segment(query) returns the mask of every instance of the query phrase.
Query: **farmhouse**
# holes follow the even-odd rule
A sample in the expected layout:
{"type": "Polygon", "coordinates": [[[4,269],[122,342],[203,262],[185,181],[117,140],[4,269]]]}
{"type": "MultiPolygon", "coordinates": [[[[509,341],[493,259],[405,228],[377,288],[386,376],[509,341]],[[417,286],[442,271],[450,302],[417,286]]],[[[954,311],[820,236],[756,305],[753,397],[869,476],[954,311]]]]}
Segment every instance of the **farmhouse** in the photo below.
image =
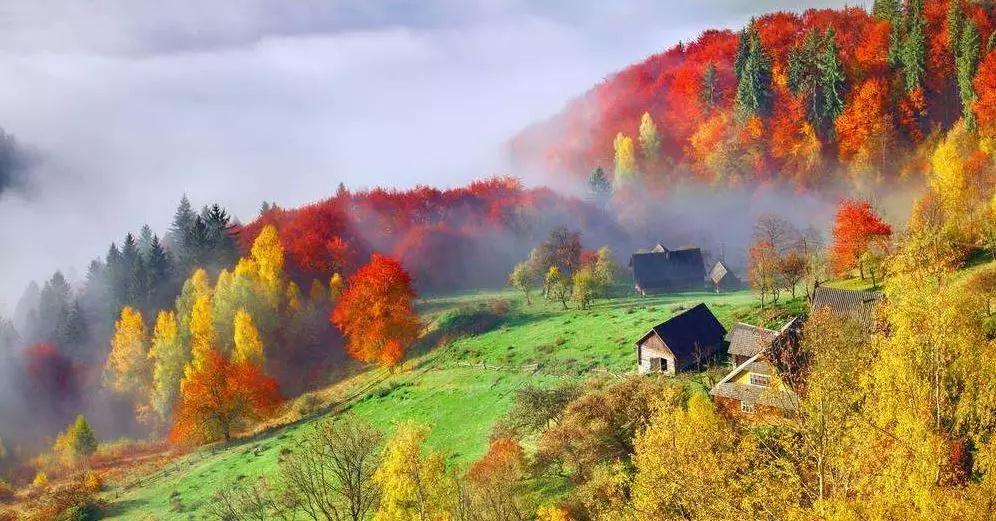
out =
{"type": "Polygon", "coordinates": [[[661,244],[657,244],[650,252],[638,252],[633,254],[630,259],[629,265],[633,271],[634,282],[636,291],[641,294],[696,290],[703,290],[705,283],[705,266],[701,250],[697,248],[690,248],[674,250],[669,250],[661,244]]]}
{"type": "Polygon", "coordinates": [[[672,375],[690,368],[701,369],[705,363],[714,358],[722,347],[725,330],[705,304],[699,304],[654,327],[636,342],[636,350],[639,374],[654,372],[672,375]]]}
{"type": "Polygon", "coordinates": [[[717,261],[709,273],[709,280],[717,293],[728,291],[735,291],[743,288],[743,283],[722,260],[717,261]]]}
{"type": "Polygon", "coordinates": [[[825,287],[817,287],[810,299],[810,308],[813,312],[818,309],[825,308],[840,316],[850,318],[868,327],[872,327],[874,309],[881,296],[878,292],[859,291],[825,287]]]}
{"type": "Polygon", "coordinates": [[[798,397],[779,377],[776,369],[770,357],[775,345],[780,342],[797,342],[801,319],[795,318],[778,331],[774,331],[738,323],[731,332],[732,341],[729,350],[731,360],[735,361],[735,368],[721,380],[710,392],[720,407],[734,413],[747,414],[761,413],[782,416],[790,415],[797,409],[798,397]]]}

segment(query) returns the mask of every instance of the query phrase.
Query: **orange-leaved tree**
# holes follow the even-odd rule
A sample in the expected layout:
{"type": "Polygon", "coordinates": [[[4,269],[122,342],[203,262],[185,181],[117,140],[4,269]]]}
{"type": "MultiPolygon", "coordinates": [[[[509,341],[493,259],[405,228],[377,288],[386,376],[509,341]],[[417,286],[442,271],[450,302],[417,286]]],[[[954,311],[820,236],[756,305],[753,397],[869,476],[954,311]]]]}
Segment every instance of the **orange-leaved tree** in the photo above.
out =
{"type": "Polygon", "coordinates": [[[856,200],[843,200],[838,207],[833,226],[833,242],[830,251],[833,269],[836,273],[841,274],[857,267],[863,280],[865,275],[863,264],[861,260],[862,256],[874,241],[885,240],[891,236],[892,230],[874,211],[869,202],[856,200]]]}
{"type": "Polygon", "coordinates": [[[280,401],[279,387],[275,379],[264,374],[260,366],[247,361],[233,362],[213,348],[204,353],[201,365],[192,365],[190,371],[181,383],[181,399],[174,416],[174,423],[170,436],[174,442],[187,443],[199,443],[222,439],[229,441],[236,429],[244,426],[247,422],[262,419],[273,413],[280,401]]]}
{"type": "Polygon", "coordinates": [[[393,366],[402,358],[407,348],[417,339],[419,323],[413,307],[413,301],[416,296],[412,286],[411,277],[396,259],[374,253],[370,262],[362,267],[350,278],[331,315],[331,321],[347,338],[346,350],[353,358],[366,362],[377,362],[384,366],[393,366]]]}

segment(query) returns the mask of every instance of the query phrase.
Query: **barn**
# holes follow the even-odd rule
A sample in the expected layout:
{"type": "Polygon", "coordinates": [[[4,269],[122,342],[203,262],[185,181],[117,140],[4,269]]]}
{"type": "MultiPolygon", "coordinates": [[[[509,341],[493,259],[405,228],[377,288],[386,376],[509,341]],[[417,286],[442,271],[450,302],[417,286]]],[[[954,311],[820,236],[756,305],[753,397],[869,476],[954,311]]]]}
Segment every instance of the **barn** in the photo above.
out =
{"type": "Polygon", "coordinates": [[[705,266],[702,253],[699,248],[689,248],[674,250],[670,250],[658,243],[653,249],[647,252],[638,252],[633,254],[630,259],[629,265],[633,272],[635,290],[642,295],[650,293],[661,293],[696,290],[703,290],[705,286],[705,266]]]}
{"type": "Polygon", "coordinates": [[[660,373],[672,375],[688,369],[701,369],[721,351],[726,332],[722,325],[705,304],[701,303],[652,328],[636,342],[636,353],[639,373],[660,373]]]}

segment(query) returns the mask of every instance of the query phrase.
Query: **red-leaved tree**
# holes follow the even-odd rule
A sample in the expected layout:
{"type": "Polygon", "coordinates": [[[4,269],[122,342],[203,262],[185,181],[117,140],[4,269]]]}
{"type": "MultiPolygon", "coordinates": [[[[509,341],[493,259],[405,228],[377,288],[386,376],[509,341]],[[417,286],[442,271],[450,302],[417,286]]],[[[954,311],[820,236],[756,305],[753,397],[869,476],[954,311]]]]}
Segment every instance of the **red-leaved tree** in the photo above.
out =
{"type": "Polygon", "coordinates": [[[349,280],[347,287],[331,315],[331,321],[347,338],[346,350],[353,358],[365,362],[376,362],[384,366],[393,366],[403,357],[405,352],[416,339],[419,331],[419,322],[413,307],[413,301],[416,296],[412,287],[411,278],[399,262],[390,257],[374,254],[370,262],[359,269],[349,280]]]}
{"type": "Polygon", "coordinates": [[[838,207],[833,226],[833,241],[830,252],[833,269],[836,273],[841,274],[857,267],[863,280],[865,274],[861,260],[862,255],[866,252],[873,241],[887,239],[892,233],[891,227],[880,218],[873,210],[870,203],[866,201],[850,200],[843,200],[838,207]]]}
{"type": "Polygon", "coordinates": [[[272,414],[281,401],[277,380],[264,374],[260,366],[247,362],[232,362],[215,350],[209,350],[202,364],[194,369],[181,383],[181,399],[174,416],[174,423],[170,436],[171,440],[178,443],[200,443],[223,439],[228,442],[236,430],[251,421],[258,421],[272,414]]]}

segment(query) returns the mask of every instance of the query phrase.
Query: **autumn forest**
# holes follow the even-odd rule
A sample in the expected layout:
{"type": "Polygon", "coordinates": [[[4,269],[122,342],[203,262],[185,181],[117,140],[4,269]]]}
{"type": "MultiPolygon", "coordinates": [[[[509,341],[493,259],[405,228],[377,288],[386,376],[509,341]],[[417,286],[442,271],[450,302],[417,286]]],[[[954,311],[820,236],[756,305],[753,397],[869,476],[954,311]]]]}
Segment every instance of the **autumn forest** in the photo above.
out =
{"type": "Polygon", "coordinates": [[[24,291],[0,322],[0,521],[104,519],[570,521],[688,519],[992,519],[996,503],[996,36],[996,4],[986,0],[875,0],[872,6],[759,13],[739,30],[710,30],[612,74],[551,116],[508,137],[509,172],[454,186],[354,187],[336,181],[302,207],[264,201],[255,214],[235,216],[223,204],[182,196],[164,229],[129,222],[133,231],[95,248],[80,277],[60,270],[39,281],[17,281],[24,291]],[[676,346],[696,328],[676,325],[703,306],[722,333],[718,351],[708,356],[697,338],[689,362],[676,346]],[[718,397],[742,372],[754,394],[734,402],[718,397]],[[645,340],[656,335],[667,352],[643,364],[645,340]],[[649,276],[637,259],[667,259],[649,276]],[[791,398],[789,406],[768,400],[771,389],[791,398]],[[668,269],[693,281],[679,288],[668,269]],[[758,335],[741,346],[737,331],[758,335]]]}

